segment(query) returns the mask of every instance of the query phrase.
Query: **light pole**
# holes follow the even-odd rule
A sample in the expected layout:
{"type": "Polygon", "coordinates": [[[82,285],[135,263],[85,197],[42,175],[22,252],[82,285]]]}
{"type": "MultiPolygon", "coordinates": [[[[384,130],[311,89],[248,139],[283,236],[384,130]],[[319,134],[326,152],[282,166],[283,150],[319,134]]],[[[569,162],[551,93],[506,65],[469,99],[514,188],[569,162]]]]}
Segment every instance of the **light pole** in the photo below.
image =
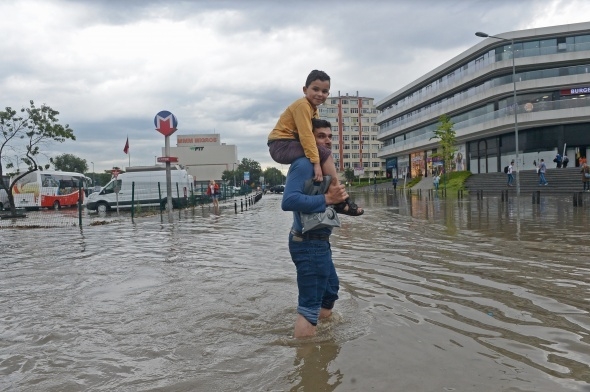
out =
{"type": "Polygon", "coordinates": [[[519,167],[519,151],[518,128],[518,122],[517,115],[518,107],[517,103],[516,86],[515,58],[514,39],[507,39],[495,36],[489,35],[485,33],[481,32],[476,32],[475,35],[479,37],[486,38],[486,37],[498,39],[504,41],[511,42],[512,56],[513,96],[514,118],[515,147],[515,151],[516,171],[515,175],[516,185],[516,191],[518,197],[520,194],[519,167]]]}
{"type": "Polygon", "coordinates": [[[235,161],[233,164],[232,162],[232,169],[234,180],[234,188],[236,187],[236,183],[235,168],[235,163],[236,165],[235,161]]]}
{"type": "Polygon", "coordinates": [[[94,163],[95,162],[91,162],[92,166],[92,170],[93,174],[92,178],[93,182],[93,186],[96,186],[95,179],[94,163]]]}

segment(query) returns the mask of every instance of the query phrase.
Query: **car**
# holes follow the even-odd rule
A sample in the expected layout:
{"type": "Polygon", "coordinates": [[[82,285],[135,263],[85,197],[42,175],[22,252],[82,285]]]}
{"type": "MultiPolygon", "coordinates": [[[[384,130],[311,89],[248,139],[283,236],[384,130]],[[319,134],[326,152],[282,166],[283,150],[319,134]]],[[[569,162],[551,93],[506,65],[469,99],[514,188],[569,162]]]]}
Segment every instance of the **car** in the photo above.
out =
{"type": "Polygon", "coordinates": [[[285,188],[285,186],[283,185],[277,185],[269,188],[269,192],[276,193],[283,193],[285,188]]]}

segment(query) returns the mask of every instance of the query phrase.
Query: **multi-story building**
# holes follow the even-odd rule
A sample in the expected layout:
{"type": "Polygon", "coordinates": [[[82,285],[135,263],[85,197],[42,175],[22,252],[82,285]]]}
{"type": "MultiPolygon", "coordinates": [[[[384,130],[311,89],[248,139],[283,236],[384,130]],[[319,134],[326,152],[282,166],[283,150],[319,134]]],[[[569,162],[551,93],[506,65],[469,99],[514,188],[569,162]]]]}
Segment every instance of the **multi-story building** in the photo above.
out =
{"type": "Polygon", "coordinates": [[[413,176],[430,174],[439,162],[436,161],[437,139],[431,139],[438,124],[439,116],[447,114],[454,124],[458,150],[453,161],[458,170],[469,170],[474,173],[498,172],[516,156],[516,145],[518,149],[517,169],[532,170],[542,157],[549,167],[556,154],[567,154],[571,165],[579,166],[590,153],[590,23],[582,23],[502,33],[486,39],[377,103],[379,132],[378,138],[383,144],[377,156],[386,159],[386,167],[401,175],[407,172],[413,176]],[[513,55],[516,76],[513,80],[513,55]],[[513,97],[516,89],[516,103],[513,97]]]}
{"type": "Polygon", "coordinates": [[[355,96],[341,95],[339,91],[337,96],[329,97],[323,105],[319,107],[320,118],[331,122],[333,135],[332,150],[337,169],[340,173],[349,168],[364,177],[382,176],[384,169],[384,160],[378,157],[378,152],[381,145],[377,138],[379,128],[376,124],[377,112],[374,103],[374,98],[360,97],[357,92],[355,96]]]}
{"type": "MultiPolygon", "coordinates": [[[[196,184],[206,184],[210,179],[221,181],[224,170],[234,170],[239,164],[237,154],[237,146],[221,143],[220,134],[177,134],[177,147],[170,147],[170,156],[177,157],[179,163],[183,165],[194,178],[196,184]]],[[[165,148],[162,148],[162,156],[165,156],[165,148]]]]}

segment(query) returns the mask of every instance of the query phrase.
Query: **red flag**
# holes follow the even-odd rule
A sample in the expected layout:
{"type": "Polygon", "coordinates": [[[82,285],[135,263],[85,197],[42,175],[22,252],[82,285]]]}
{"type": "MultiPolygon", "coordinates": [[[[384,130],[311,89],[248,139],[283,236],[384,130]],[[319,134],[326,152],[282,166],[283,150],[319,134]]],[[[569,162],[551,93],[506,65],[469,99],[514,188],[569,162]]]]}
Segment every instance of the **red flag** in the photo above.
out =
{"type": "Polygon", "coordinates": [[[128,154],[129,149],[129,145],[128,136],[126,142],[124,149],[123,150],[125,154],[128,154]]]}

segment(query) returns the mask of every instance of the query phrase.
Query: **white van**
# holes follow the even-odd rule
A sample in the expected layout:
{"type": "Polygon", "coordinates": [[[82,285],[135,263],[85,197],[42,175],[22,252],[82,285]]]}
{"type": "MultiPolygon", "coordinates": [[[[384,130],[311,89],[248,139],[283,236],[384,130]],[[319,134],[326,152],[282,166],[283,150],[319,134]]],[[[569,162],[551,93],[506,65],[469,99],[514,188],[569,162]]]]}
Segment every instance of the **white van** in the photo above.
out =
{"type": "MultiPolygon", "coordinates": [[[[6,191],[2,188],[0,188],[0,211],[4,210],[5,209],[9,209],[9,202],[8,197],[6,191]]],[[[8,176],[2,176],[2,179],[1,179],[4,183],[6,187],[8,187],[10,182],[8,176]]]]}
{"type": "MultiPolygon", "coordinates": [[[[117,207],[117,196],[115,192],[117,186],[119,187],[118,198],[119,209],[131,208],[132,202],[132,187],[134,182],[134,194],[133,201],[134,205],[151,206],[164,208],[167,202],[166,169],[161,166],[127,168],[127,172],[118,175],[116,181],[114,178],[97,192],[93,192],[88,196],[86,205],[88,210],[94,210],[100,212],[104,212],[117,207]]],[[[187,206],[191,185],[189,175],[186,170],[175,165],[171,167],[172,199],[173,208],[187,206]]]]}
{"type": "Polygon", "coordinates": [[[9,202],[7,194],[5,190],[0,188],[0,211],[4,210],[5,209],[9,209],[9,202]]]}

